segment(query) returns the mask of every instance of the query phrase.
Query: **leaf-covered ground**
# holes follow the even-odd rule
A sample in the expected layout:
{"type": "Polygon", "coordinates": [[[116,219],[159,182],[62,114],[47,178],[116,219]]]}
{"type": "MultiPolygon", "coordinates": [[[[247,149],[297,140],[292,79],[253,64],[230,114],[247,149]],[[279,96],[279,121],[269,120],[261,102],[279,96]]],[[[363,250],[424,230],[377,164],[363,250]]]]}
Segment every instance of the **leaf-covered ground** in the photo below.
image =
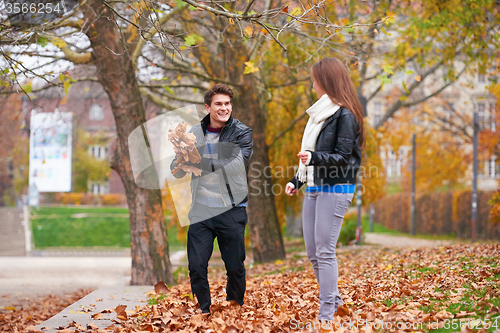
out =
{"type": "Polygon", "coordinates": [[[0,332],[4,333],[9,332],[18,333],[16,332],[36,331],[34,325],[40,324],[58,313],[71,304],[89,294],[93,290],[87,289],[64,295],[50,295],[32,299],[20,299],[14,304],[4,307],[0,307],[0,332]]]}
{"type": "MultiPolygon", "coordinates": [[[[339,313],[331,324],[333,330],[358,332],[383,331],[426,331],[439,328],[445,331],[458,331],[470,329],[487,332],[500,331],[500,244],[490,245],[462,245],[432,249],[407,251],[367,249],[339,252],[340,274],[339,288],[347,308],[339,313]]],[[[124,331],[142,330],[147,331],[164,330],[197,332],[211,330],[218,332],[244,331],[249,332],[269,332],[292,331],[303,328],[308,331],[316,331],[320,326],[317,321],[318,307],[318,287],[307,258],[295,258],[282,262],[253,267],[249,272],[245,304],[241,307],[229,304],[225,299],[223,273],[212,277],[213,314],[208,316],[197,313],[194,302],[189,298],[190,288],[186,281],[165,291],[166,297],[161,294],[154,296],[149,304],[124,323],[124,331]]],[[[328,324],[321,327],[328,329],[328,324]]]]}
{"type": "MultiPolygon", "coordinates": [[[[367,248],[357,250],[341,251],[338,255],[340,274],[339,286],[346,308],[339,311],[333,322],[323,326],[327,331],[330,324],[336,332],[352,332],[391,331],[421,332],[437,329],[444,332],[500,332],[500,244],[482,245],[460,245],[431,249],[409,250],[394,250],[367,248]]],[[[306,258],[295,255],[290,259],[270,264],[256,265],[248,270],[246,302],[242,307],[225,302],[225,279],[223,270],[211,270],[210,275],[213,302],[211,315],[201,315],[190,295],[190,287],[187,278],[181,278],[178,285],[168,288],[158,286],[157,293],[153,293],[147,305],[134,309],[118,309],[116,324],[106,330],[79,327],[77,331],[100,332],[152,332],[157,331],[212,332],[277,332],[302,330],[309,332],[319,331],[321,325],[317,322],[318,306],[318,288],[312,268],[306,258]]]]}

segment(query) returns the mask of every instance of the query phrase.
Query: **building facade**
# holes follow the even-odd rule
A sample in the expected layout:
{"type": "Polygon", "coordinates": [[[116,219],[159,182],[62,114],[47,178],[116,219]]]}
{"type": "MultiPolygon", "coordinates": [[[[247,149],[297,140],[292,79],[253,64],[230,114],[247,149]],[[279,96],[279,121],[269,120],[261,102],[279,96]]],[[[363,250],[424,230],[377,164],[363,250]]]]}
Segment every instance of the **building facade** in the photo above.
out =
{"type": "MultiPolygon", "coordinates": [[[[471,138],[473,134],[473,126],[472,121],[474,112],[477,112],[479,126],[480,130],[497,131],[497,98],[489,92],[488,87],[496,78],[495,69],[491,68],[486,74],[462,74],[458,80],[446,88],[439,94],[423,102],[432,110],[426,117],[413,119],[421,125],[431,130],[447,131],[452,135],[458,129],[465,135],[471,138]]],[[[403,80],[407,82],[414,79],[415,74],[407,75],[401,73],[380,93],[367,103],[367,115],[369,123],[375,127],[380,126],[383,116],[392,103],[390,95],[401,89],[403,80]]],[[[381,147],[381,156],[384,164],[386,175],[388,181],[397,182],[402,175],[403,168],[411,166],[411,146],[401,146],[396,153],[391,145],[381,147]]],[[[483,190],[495,190],[500,176],[500,162],[494,152],[479,155],[478,189],[483,190]]],[[[437,73],[432,77],[428,78],[415,94],[414,98],[418,99],[432,92],[442,81],[442,73],[437,73]]],[[[462,140],[464,149],[472,154],[472,147],[471,140],[463,140],[463,136],[457,136],[457,140],[462,140]]],[[[463,177],[471,180],[472,170],[472,162],[468,174],[463,177]]],[[[418,106],[412,106],[409,111],[417,111],[418,106]]],[[[374,88],[368,85],[367,92],[374,88]]]]}

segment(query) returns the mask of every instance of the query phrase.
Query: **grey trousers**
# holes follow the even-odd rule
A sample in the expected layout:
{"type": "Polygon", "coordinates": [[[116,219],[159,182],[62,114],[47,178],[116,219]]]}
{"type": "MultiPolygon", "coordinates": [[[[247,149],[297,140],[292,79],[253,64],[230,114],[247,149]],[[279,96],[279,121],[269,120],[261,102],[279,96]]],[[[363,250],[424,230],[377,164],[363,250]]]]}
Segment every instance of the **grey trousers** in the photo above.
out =
{"type": "Polygon", "coordinates": [[[353,193],[306,192],[302,212],[303,232],[307,255],[312,264],[320,290],[319,301],[320,299],[319,320],[332,320],[335,313],[339,305],[343,303],[338,290],[338,267],[336,255],[336,246],[345,213],[352,201],[353,193]]]}

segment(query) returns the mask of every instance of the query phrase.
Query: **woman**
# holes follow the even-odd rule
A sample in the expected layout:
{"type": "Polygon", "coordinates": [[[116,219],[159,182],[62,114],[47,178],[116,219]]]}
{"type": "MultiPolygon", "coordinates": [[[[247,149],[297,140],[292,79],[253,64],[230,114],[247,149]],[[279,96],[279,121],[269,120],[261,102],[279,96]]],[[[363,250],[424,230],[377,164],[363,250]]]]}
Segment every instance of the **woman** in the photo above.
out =
{"type": "Polygon", "coordinates": [[[326,58],[312,66],[313,87],[320,99],[307,110],[310,117],[303,135],[301,149],[298,155],[300,159],[298,171],[295,176],[287,185],[285,191],[289,195],[294,195],[303,184],[308,184],[302,210],[303,232],[307,255],[312,264],[320,290],[319,321],[332,320],[338,308],[342,303],[338,288],[338,268],[335,250],[345,212],[351,203],[355,189],[356,174],[361,162],[361,149],[364,144],[363,111],[352,82],[345,66],[337,58],[326,58]]]}

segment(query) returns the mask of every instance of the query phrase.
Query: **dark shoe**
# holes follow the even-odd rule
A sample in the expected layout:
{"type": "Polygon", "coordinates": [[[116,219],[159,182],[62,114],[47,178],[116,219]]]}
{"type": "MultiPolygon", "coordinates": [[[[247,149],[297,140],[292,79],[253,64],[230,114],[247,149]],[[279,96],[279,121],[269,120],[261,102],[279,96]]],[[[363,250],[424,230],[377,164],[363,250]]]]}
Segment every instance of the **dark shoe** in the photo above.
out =
{"type": "Polygon", "coordinates": [[[229,303],[230,303],[228,307],[230,309],[235,309],[240,310],[242,306],[242,305],[237,302],[233,300],[229,301],[229,303]]]}

